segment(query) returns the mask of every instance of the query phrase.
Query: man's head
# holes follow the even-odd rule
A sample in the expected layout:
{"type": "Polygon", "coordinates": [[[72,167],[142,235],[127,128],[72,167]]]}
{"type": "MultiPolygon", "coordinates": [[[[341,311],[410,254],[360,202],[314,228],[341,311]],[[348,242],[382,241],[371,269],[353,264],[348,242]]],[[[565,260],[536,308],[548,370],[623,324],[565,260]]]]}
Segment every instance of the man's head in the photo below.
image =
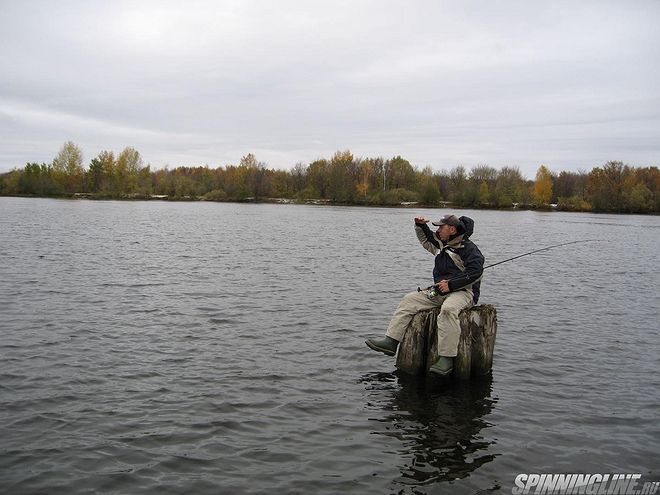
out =
{"type": "Polygon", "coordinates": [[[432,222],[433,225],[438,226],[436,233],[437,237],[444,242],[455,236],[461,232],[461,223],[459,219],[454,215],[446,215],[436,222],[432,222]]]}

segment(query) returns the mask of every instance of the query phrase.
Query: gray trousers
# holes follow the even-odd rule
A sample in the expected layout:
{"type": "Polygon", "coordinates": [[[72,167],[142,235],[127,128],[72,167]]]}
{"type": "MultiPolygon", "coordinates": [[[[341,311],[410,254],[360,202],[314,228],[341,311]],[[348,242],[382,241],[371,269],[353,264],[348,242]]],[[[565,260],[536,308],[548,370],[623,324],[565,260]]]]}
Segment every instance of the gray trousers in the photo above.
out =
{"type": "Polygon", "coordinates": [[[396,310],[389,324],[386,335],[400,342],[403,337],[415,314],[421,311],[441,307],[437,320],[438,338],[438,356],[456,357],[461,331],[459,317],[460,310],[473,306],[473,301],[471,291],[456,291],[444,296],[439,295],[430,300],[424,292],[411,292],[405,295],[396,310]]]}

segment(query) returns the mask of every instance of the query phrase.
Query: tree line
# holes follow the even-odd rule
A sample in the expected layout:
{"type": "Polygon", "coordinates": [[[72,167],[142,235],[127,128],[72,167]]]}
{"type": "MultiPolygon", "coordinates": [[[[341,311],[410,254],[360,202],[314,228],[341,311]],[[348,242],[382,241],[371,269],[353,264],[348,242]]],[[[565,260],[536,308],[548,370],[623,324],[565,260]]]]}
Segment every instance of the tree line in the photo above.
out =
{"type": "Polygon", "coordinates": [[[476,165],[469,170],[460,165],[446,171],[434,171],[429,167],[419,169],[401,156],[390,158],[357,158],[349,151],[338,151],[330,159],[320,158],[308,164],[298,163],[289,170],[270,169],[251,154],[244,156],[237,165],[214,168],[206,166],[169,168],[154,170],[144,164],[140,152],[129,146],[116,155],[111,151],[102,151],[85,166],[80,148],[72,142],[65,142],[51,163],[29,163],[0,176],[0,195],[68,196],[81,194],[101,198],[137,198],[200,199],[216,201],[261,201],[275,199],[298,201],[320,200],[342,204],[391,205],[418,203],[429,206],[450,204],[455,207],[490,208],[533,207],[577,211],[646,213],[660,213],[660,174],[657,167],[633,167],[613,160],[590,171],[553,173],[546,166],[540,165],[533,180],[526,179],[517,167],[496,168],[486,165],[476,165]]]}

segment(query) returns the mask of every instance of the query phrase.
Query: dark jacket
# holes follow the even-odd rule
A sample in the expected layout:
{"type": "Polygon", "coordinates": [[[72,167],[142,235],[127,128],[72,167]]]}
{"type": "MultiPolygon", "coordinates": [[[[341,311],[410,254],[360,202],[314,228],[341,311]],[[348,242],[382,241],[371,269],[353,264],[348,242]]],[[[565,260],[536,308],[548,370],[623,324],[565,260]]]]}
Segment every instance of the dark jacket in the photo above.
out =
{"type": "Polygon", "coordinates": [[[436,256],[433,273],[434,283],[448,279],[450,291],[467,290],[472,292],[474,304],[477,304],[480,293],[480,280],[483,271],[484,257],[477,246],[469,238],[473,231],[474,222],[468,217],[460,217],[462,224],[459,228],[459,234],[444,245],[427,224],[415,225],[417,236],[423,247],[436,256]]]}

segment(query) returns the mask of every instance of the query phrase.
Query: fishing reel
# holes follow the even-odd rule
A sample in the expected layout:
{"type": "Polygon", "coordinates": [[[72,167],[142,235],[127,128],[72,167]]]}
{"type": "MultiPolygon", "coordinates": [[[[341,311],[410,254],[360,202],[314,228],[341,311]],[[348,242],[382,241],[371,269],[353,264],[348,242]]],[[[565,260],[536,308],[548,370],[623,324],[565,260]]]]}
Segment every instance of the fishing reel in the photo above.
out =
{"type": "Polygon", "coordinates": [[[418,292],[425,292],[428,299],[432,299],[439,295],[441,295],[441,293],[439,289],[435,284],[431,286],[424,289],[418,287],[418,292]]]}

